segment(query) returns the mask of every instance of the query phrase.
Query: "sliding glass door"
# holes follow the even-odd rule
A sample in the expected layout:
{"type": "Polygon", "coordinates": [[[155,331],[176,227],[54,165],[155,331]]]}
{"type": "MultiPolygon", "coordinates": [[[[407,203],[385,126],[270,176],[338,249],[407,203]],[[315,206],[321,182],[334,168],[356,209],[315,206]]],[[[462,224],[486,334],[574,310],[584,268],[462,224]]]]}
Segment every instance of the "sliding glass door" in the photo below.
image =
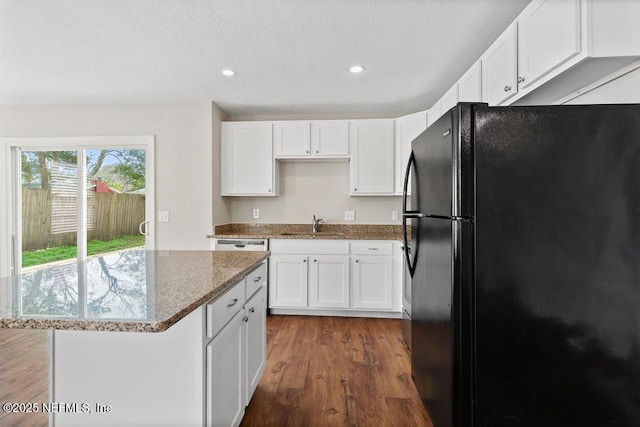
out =
{"type": "Polygon", "coordinates": [[[12,165],[11,189],[13,257],[12,264],[14,274],[23,269],[54,263],[70,263],[92,256],[132,248],[153,248],[153,137],[146,137],[94,138],[28,138],[11,140],[10,154],[12,165]]]}

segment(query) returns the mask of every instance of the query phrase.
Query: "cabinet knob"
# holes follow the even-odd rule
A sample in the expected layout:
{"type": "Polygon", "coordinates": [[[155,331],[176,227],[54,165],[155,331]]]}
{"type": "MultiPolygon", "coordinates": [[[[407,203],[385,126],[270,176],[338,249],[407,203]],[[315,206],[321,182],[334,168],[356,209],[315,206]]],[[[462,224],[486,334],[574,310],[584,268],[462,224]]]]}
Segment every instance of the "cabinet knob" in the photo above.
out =
{"type": "Polygon", "coordinates": [[[311,152],[308,150],[306,150],[306,153],[308,154],[311,152]]]}
{"type": "Polygon", "coordinates": [[[354,191],[357,191],[357,188],[354,188],[354,191]]]}
{"type": "Polygon", "coordinates": [[[357,259],[354,261],[357,263],[359,263],[359,260],[357,259]]]}
{"type": "Polygon", "coordinates": [[[317,259],[314,259],[313,261],[314,263],[317,262],[317,259]]]}
{"type": "Polygon", "coordinates": [[[511,91],[512,87],[510,86],[505,86],[504,89],[505,92],[507,92],[511,91]]]}
{"type": "Polygon", "coordinates": [[[255,311],[255,309],[253,306],[249,311],[252,313],[256,312],[255,311]]]}
{"type": "Polygon", "coordinates": [[[517,81],[519,82],[517,83],[521,83],[525,81],[525,77],[523,77],[519,76],[517,81]]]}
{"type": "Polygon", "coordinates": [[[319,150],[314,151],[317,153],[319,153],[319,150]]]}
{"type": "Polygon", "coordinates": [[[244,316],[242,320],[245,322],[248,322],[249,319],[248,316],[244,316]]]}
{"type": "Polygon", "coordinates": [[[305,259],[304,258],[302,262],[305,263],[306,263],[307,260],[305,259]]]}
{"type": "Polygon", "coordinates": [[[266,191],[270,193],[271,191],[272,193],[272,189],[270,188],[266,191]]]}

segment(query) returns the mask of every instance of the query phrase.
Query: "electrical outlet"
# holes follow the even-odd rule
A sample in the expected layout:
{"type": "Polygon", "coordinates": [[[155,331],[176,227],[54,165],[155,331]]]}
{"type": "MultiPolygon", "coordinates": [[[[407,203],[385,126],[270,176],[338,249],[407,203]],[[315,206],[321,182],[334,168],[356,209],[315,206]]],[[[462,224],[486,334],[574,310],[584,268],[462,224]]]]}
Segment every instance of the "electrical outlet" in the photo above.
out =
{"type": "Polygon", "coordinates": [[[260,214],[259,209],[255,208],[257,209],[253,209],[253,219],[258,219],[260,218],[260,214]]]}
{"type": "Polygon", "coordinates": [[[399,216],[398,211],[392,211],[392,220],[398,220],[399,218],[399,216]]]}
{"type": "Polygon", "coordinates": [[[170,212],[168,211],[158,211],[158,222],[166,223],[170,222],[170,212]]]}
{"type": "Polygon", "coordinates": [[[344,211],[344,220],[347,221],[354,221],[355,219],[355,212],[353,211],[344,211]]]}

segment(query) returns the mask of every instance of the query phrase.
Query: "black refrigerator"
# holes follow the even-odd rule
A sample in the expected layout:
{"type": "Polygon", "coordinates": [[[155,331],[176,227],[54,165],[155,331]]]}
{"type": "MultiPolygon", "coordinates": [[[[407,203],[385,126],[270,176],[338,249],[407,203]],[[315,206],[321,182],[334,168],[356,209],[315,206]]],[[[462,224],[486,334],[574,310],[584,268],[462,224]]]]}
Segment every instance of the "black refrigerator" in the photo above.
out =
{"type": "Polygon", "coordinates": [[[411,244],[412,252],[406,259],[412,286],[412,377],[435,427],[537,427],[640,426],[640,105],[600,105],[489,107],[485,104],[459,103],[414,140],[405,178],[403,221],[406,244],[411,244]]]}

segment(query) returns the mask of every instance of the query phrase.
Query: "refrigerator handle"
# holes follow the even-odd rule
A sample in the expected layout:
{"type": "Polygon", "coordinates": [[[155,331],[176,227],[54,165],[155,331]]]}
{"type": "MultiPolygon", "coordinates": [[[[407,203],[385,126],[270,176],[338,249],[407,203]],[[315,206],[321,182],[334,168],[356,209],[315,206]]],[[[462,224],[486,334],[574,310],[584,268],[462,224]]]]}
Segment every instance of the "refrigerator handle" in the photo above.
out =
{"type": "MultiPolygon", "coordinates": [[[[406,169],[404,178],[403,189],[402,221],[403,239],[405,250],[404,250],[406,262],[411,276],[412,278],[415,270],[415,265],[412,265],[407,232],[407,219],[424,217],[424,215],[417,211],[408,211],[407,208],[408,186],[409,178],[412,166],[415,166],[415,157],[413,151],[412,151],[409,158],[406,169]]],[[[413,248],[414,251],[417,251],[417,248],[413,248]]],[[[415,191],[418,189],[412,189],[415,191]]]]}
{"type": "MultiPolygon", "coordinates": [[[[407,209],[408,185],[411,169],[415,164],[415,157],[413,151],[411,151],[408,162],[406,168],[403,183],[403,202],[402,209],[403,215],[408,213],[407,209]]],[[[414,189],[414,191],[416,190],[418,189],[414,189]]]]}

